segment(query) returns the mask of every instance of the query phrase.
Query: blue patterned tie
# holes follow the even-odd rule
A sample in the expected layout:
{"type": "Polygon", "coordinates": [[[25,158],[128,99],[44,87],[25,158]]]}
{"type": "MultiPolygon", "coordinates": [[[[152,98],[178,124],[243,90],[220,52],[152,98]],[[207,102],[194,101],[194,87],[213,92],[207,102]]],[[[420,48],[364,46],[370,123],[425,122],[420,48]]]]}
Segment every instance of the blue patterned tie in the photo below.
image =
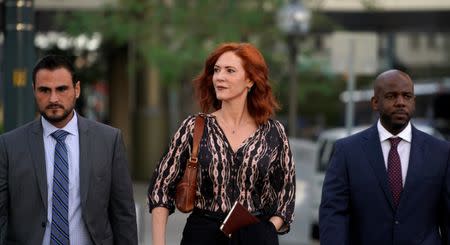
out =
{"type": "Polygon", "coordinates": [[[67,149],[65,143],[65,139],[69,132],[62,130],[58,130],[51,134],[54,139],[55,137],[56,143],[54,161],[53,191],[52,202],[52,213],[51,236],[51,245],[70,245],[69,236],[68,209],[69,200],[68,197],[69,190],[68,186],[69,182],[68,176],[68,158],[67,149]]]}

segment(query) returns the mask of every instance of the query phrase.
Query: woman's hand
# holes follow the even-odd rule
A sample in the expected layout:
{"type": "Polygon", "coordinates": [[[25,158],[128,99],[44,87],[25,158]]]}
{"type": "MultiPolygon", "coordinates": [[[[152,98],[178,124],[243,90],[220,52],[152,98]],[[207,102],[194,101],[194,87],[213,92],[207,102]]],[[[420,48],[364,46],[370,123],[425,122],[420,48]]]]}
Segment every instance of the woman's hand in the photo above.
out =
{"type": "Polygon", "coordinates": [[[279,216],[273,216],[268,220],[273,223],[277,231],[280,230],[280,229],[282,226],[284,222],[279,216]]]}

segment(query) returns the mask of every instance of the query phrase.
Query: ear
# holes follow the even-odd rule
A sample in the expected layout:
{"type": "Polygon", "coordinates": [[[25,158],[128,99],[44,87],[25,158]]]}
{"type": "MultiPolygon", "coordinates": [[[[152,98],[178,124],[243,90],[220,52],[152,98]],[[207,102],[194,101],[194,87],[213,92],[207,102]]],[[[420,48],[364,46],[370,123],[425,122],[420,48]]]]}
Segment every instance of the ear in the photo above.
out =
{"type": "Polygon", "coordinates": [[[253,81],[249,79],[248,82],[247,86],[249,89],[253,87],[254,83],[253,81]]]}
{"type": "Polygon", "coordinates": [[[378,100],[374,95],[371,99],[371,104],[372,108],[374,111],[378,111],[378,100]]]}
{"type": "Polygon", "coordinates": [[[74,87],[75,89],[75,94],[77,99],[78,99],[81,93],[80,81],[77,81],[74,87]]]}

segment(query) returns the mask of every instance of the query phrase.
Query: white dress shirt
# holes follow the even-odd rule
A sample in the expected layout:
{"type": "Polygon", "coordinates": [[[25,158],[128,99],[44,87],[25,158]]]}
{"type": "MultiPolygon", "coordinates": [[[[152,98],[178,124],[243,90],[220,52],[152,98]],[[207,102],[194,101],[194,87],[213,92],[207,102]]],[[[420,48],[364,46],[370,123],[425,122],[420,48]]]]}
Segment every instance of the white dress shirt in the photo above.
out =
{"type": "Polygon", "coordinates": [[[410,152],[411,147],[412,129],[410,121],[407,126],[397,135],[393,135],[382,126],[382,125],[379,119],[377,124],[382,150],[383,152],[384,162],[387,170],[387,162],[388,156],[391,146],[390,141],[389,143],[389,138],[394,137],[399,137],[402,139],[397,146],[397,150],[399,154],[401,163],[402,181],[404,187],[405,183],[406,177],[409,164],[410,152]]]}
{"type": "MultiPolygon", "coordinates": [[[[90,237],[82,217],[82,213],[80,195],[79,153],[79,138],[77,118],[77,115],[74,111],[74,116],[62,130],[69,132],[65,140],[65,143],[68,151],[69,177],[69,208],[68,212],[70,244],[81,245],[90,245],[91,243],[90,237]]],[[[54,126],[41,116],[41,120],[43,128],[43,135],[45,152],[48,198],[47,223],[42,245],[50,245],[50,240],[52,213],[53,178],[54,166],[54,159],[56,140],[51,135],[54,131],[61,129],[54,126]]]]}

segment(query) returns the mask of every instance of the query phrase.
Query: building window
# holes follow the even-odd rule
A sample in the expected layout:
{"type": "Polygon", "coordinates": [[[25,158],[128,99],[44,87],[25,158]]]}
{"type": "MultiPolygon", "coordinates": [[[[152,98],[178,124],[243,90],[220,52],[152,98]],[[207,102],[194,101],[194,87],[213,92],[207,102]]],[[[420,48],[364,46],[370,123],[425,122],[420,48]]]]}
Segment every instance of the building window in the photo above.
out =
{"type": "Polygon", "coordinates": [[[438,41],[437,34],[435,33],[428,33],[426,34],[427,36],[427,48],[430,49],[436,49],[438,46],[438,41]]]}
{"type": "Polygon", "coordinates": [[[418,33],[414,33],[410,35],[409,42],[410,48],[413,50],[418,50],[420,46],[420,35],[416,34],[418,33]]]}

